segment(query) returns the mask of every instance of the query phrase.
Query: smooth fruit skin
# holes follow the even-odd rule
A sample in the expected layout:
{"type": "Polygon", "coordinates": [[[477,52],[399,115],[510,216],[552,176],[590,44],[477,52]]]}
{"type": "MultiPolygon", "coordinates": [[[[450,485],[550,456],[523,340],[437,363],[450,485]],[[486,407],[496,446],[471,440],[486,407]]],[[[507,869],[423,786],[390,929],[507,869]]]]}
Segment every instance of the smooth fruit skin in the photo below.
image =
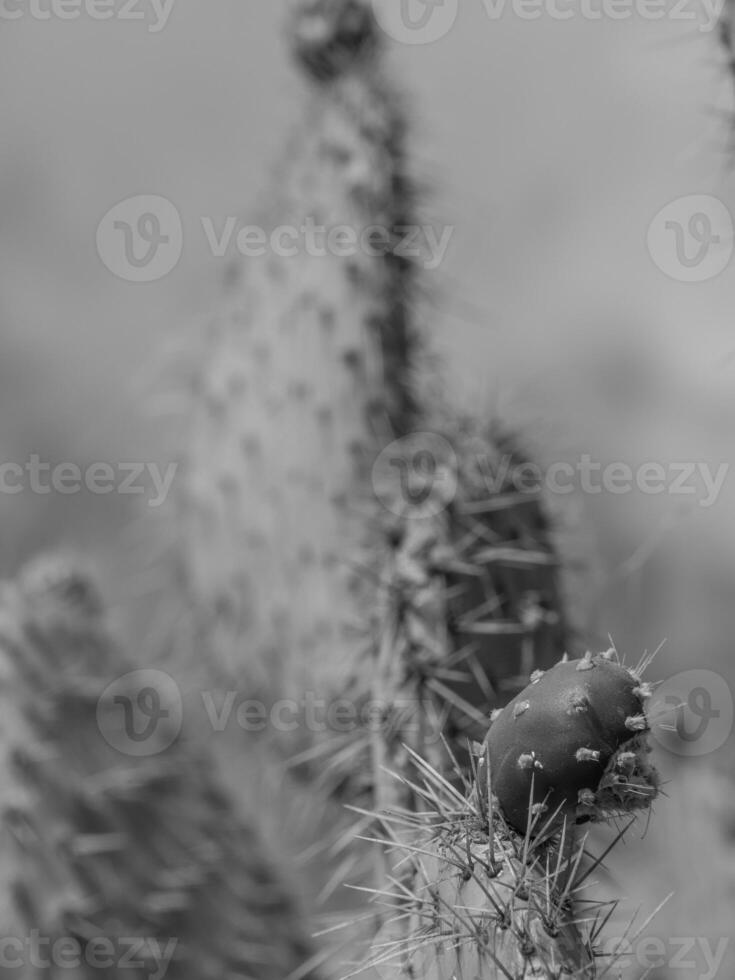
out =
{"type": "MultiPolygon", "coordinates": [[[[490,752],[493,789],[509,822],[519,831],[526,832],[531,806],[545,807],[548,814],[569,812],[593,816],[595,803],[603,803],[598,793],[611,761],[617,760],[619,785],[628,787],[640,781],[640,805],[647,804],[655,793],[655,778],[639,757],[641,737],[647,728],[643,690],[637,677],[623,666],[599,655],[559,663],[538,677],[504,708],[492,723],[486,739],[490,752]],[[628,744],[632,750],[618,760],[618,755],[628,744]]],[[[621,805],[620,809],[635,809],[635,798],[628,805],[621,805]]]]}

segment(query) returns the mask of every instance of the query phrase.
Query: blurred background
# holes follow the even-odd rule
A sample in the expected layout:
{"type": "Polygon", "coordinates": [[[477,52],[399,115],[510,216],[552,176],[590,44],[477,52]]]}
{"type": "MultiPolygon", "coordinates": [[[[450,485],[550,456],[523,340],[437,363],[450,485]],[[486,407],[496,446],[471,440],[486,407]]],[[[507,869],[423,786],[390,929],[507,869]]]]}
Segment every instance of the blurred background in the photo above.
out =
{"type": "MultiPolygon", "coordinates": [[[[733,460],[735,428],[735,278],[732,260],[699,282],[677,279],[650,241],[649,227],[666,205],[686,228],[688,197],[707,194],[735,214],[732,81],[714,31],[695,13],[692,19],[521,19],[509,11],[493,21],[480,0],[464,0],[453,28],[433,44],[393,44],[390,65],[412,100],[414,169],[423,186],[426,221],[453,228],[450,248],[439,268],[424,272],[428,332],[445,361],[447,389],[457,405],[507,421],[542,464],[577,460],[586,453],[598,462],[696,464],[716,471],[733,460]]],[[[145,20],[0,19],[0,459],[23,463],[34,453],[51,462],[134,461],[165,464],[177,454],[178,407],[160,376],[217,308],[228,262],[213,255],[201,224],[206,215],[220,228],[229,215],[255,215],[272,163],[298,108],[298,81],[290,70],[280,36],[282,5],[262,0],[175,0],[161,30],[144,0],[145,20]],[[182,216],[185,249],[179,262],[165,278],[138,285],[113,276],[96,251],[96,226],[114,204],[138,194],[163,195],[182,216]]],[[[653,674],[658,678],[693,668],[711,669],[735,687],[735,473],[728,473],[713,500],[694,478],[695,493],[576,493],[553,500],[565,552],[580,562],[572,593],[576,617],[589,636],[608,637],[633,660],[665,643],[653,674]]],[[[41,546],[73,543],[96,556],[122,606],[148,590],[145,578],[132,575],[140,499],[134,495],[0,494],[0,566],[5,575],[41,546]]],[[[732,737],[707,760],[730,768],[732,737]]],[[[719,246],[729,255],[733,229],[724,222],[719,246]]]]}

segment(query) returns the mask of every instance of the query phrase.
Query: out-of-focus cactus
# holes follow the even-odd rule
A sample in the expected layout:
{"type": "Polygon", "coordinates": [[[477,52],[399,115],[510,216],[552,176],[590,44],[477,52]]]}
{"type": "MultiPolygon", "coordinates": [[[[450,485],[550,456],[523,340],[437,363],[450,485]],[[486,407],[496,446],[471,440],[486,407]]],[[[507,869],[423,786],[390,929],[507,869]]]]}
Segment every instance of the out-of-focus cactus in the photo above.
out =
{"type": "MultiPolygon", "coordinates": [[[[230,675],[272,685],[282,659],[289,657],[278,694],[308,687],[380,702],[390,717],[392,701],[407,695],[415,704],[437,699],[462,744],[467,736],[479,737],[490,709],[510,699],[534,669],[550,666],[567,647],[566,623],[559,592],[556,560],[538,493],[518,491],[512,480],[524,460],[511,441],[478,425],[439,421],[430,399],[415,394],[419,342],[410,316],[416,272],[392,247],[417,219],[405,148],[406,124],[400,98],[385,76],[380,32],[368,0],[293,0],[287,25],[292,50],[309,83],[303,121],[286,149],[264,230],[286,225],[301,232],[293,255],[252,259],[225,312],[215,324],[195,383],[192,439],[187,453],[181,524],[183,577],[198,625],[201,652],[210,650],[230,675]],[[373,465],[386,452],[389,466],[417,469],[401,438],[419,429],[440,432],[427,451],[431,467],[448,470],[458,492],[425,522],[413,499],[376,500],[373,465]],[[304,228],[349,229],[360,243],[348,256],[335,246],[315,255],[304,228]]],[[[421,443],[410,435],[407,444],[426,459],[421,443]]]]}
{"type": "Polygon", "coordinates": [[[77,960],[74,977],[113,976],[192,978],[237,976],[251,980],[317,979],[314,954],[292,882],[279,860],[266,852],[256,827],[241,823],[213,777],[209,760],[178,734],[175,706],[162,700],[137,756],[123,702],[134,705],[142,695],[137,678],[124,679],[130,667],[108,634],[102,604],[92,580],[65,561],[40,559],[26,570],[16,584],[5,584],[0,602],[0,654],[2,666],[3,769],[2,845],[0,861],[18,913],[12,933],[13,954],[24,978],[41,974],[29,944],[38,936],[48,977],[69,976],[70,957],[77,960]]]}
{"type": "Polygon", "coordinates": [[[414,415],[409,366],[415,343],[408,317],[413,277],[411,264],[391,250],[399,228],[413,222],[413,192],[404,161],[405,122],[399,97],[381,68],[379,34],[368,2],[299,2],[291,3],[288,34],[307,88],[301,119],[282,157],[268,208],[258,222],[269,237],[280,226],[287,229],[277,241],[290,251],[248,260],[246,273],[233,289],[227,309],[213,326],[195,383],[192,430],[186,456],[186,489],[181,502],[182,570],[201,638],[201,652],[210,651],[229,676],[272,680],[279,660],[288,655],[290,676],[304,668],[298,685],[332,676],[356,642],[357,594],[371,585],[354,567],[364,534],[370,467],[377,448],[404,432],[414,415]]]}

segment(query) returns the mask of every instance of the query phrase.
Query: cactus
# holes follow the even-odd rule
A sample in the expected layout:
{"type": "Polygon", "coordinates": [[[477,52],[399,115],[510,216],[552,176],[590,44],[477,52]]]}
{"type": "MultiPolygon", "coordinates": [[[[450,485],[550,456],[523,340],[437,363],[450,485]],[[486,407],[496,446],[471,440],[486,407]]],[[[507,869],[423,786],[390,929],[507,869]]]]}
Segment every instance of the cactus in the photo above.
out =
{"type": "MultiPolygon", "coordinates": [[[[451,709],[458,751],[468,736],[479,737],[490,709],[506,701],[526,682],[532,669],[550,666],[569,645],[554,556],[539,495],[514,492],[510,481],[523,460],[510,439],[465,422],[444,423],[414,383],[422,347],[409,313],[417,278],[412,264],[392,253],[313,256],[305,250],[292,257],[250,260],[248,274],[231,299],[231,309],[215,325],[195,383],[192,430],[181,502],[181,564],[187,598],[196,614],[199,643],[229,675],[286,693],[308,687],[386,704],[407,696],[416,705],[438,699],[440,715],[451,709]],[[438,444],[448,446],[459,487],[458,496],[417,535],[415,515],[402,499],[387,511],[376,499],[370,476],[374,463],[396,438],[427,427],[438,432],[438,444]],[[428,590],[402,577],[408,566],[430,583],[431,601],[422,604],[428,590]],[[487,467],[508,464],[496,487],[489,488],[487,467]],[[397,637],[391,653],[384,639],[397,610],[397,637]],[[445,565],[432,563],[441,549],[445,565]]],[[[367,0],[293,0],[287,28],[294,58],[309,82],[305,118],[287,149],[266,228],[314,220],[318,225],[396,231],[416,223],[416,196],[406,161],[404,112],[395,88],[385,80],[380,33],[367,0]]]]}
{"type": "MultiPolygon", "coordinates": [[[[639,673],[623,667],[612,653],[559,663],[534,681],[500,712],[473,758],[474,783],[462,792],[416,753],[409,753],[418,775],[409,783],[424,805],[415,815],[381,816],[388,834],[377,842],[397,854],[396,871],[374,894],[390,910],[363,968],[379,966],[382,974],[408,978],[485,977],[595,980],[598,942],[604,922],[601,904],[582,897],[585,883],[603,858],[585,861],[586,837],[578,840],[580,822],[608,820],[649,807],[656,795],[659,777],[646,759],[648,723],[639,673]]],[[[622,831],[603,855],[622,837],[622,831]]]]}
{"type": "MultiPolygon", "coordinates": [[[[359,617],[358,595],[370,587],[353,569],[363,536],[370,468],[376,449],[409,426],[414,410],[409,371],[416,344],[408,315],[413,279],[411,263],[374,243],[346,258],[330,252],[319,238],[316,251],[304,241],[291,258],[273,255],[248,261],[248,274],[230,297],[229,308],[214,326],[194,386],[191,433],[185,462],[186,490],[181,499],[181,564],[187,597],[196,614],[200,649],[207,650],[228,677],[268,685],[282,657],[288,656],[289,675],[301,673],[291,686],[303,691],[305,682],[322,691],[357,640],[351,627],[359,617]]],[[[413,192],[404,161],[405,120],[397,94],[383,76],[377,30],[367,2],[321,3],[301,0],[291,5],[289,27],[292,49],[308,85],[303,117],[283,156],[270,210],[261,223],[265,229],[345,226],[360,235],[373,227],[394,238],[397,226],[412,224],[413,192]]]]}
{"type": "Polygon", "coordinates": [[[508,978],[594,978],[594,921],[582,922],[571,901],[582,879],[577,853],[571,870],[550,844],[535,845],[514,832],[493,809],[488,785],[482,779],[483,792],[465,797],[441,784],[436,772],[419,763],[424,775],[424,811],[416,820],[412,836],[400,827],[393,833],[389,817],[384,821],[389,834],[382,844],[396,854],[401,879],[390,879],[378,894],[389,910],[361,970],[378,966],[383,977],[440,979],[450,977],[508,978]]]}
{"type": "Polygon", "coordinates": [[[372,624],[373,643],[356,663],[345,693],[358,704],[376,703],[383,711],[373,729],[358,731],[349,745],[329,743],[322,747],[331,761],[320,773],[355,799],[373,792],[373,807],[412,806],[412,798],[384,769],[403,773],[409,748],[429,759],[436,769],[445,770],[457,759],[468,765],[467,744],[484,736],[491,711],[504,703],[528,681],[532,671],[550,667],[566,651],[569,635],[558,576],[558,564],[538,494],[525,495],[514,488],[514,477],[524,460],[510,441],[491,433],[483,437],[469,421],[435,432],[416,433],[401,440],[378,458],[373,475],[376,492],[384,507],[372,554],[366,553],[361,562],[380,583],[372,624]]]}
{"type": "MultiPolygon", "coordinates": [[[[106,975],[119,976],[121,958],[128,953],[136,976],[181,978],[238,976],[251,980],[318,979],[314,953],[290,877],[264,846],[258,827],[240,821],[211,773],[211,760],[168,726],[177,719],[159,720],[142,757],[121,752],[118,739],[125,734],[119,698],[139,696],[133,679],[126,694],[128,665],[109,636],[101,600],[91,579],[67,560],[40,559],[27,568],[17,583],[4,586],[0,607],[0,646],[3,674],[3,767],[2,860],[17,911],[16,941],[38,934],[48,945],[60,941],[81,959],[79,977],[97,975],[100,965],[86,953],[94,947],[111,963],[106,975]],[[119,674],[113,696],[105,690],[119,674]]],[[[69,964],[55,962],[44,975],[62,977],[69,964]]],[[[28,977],[38,963],[24,963],[28,977]]]]}

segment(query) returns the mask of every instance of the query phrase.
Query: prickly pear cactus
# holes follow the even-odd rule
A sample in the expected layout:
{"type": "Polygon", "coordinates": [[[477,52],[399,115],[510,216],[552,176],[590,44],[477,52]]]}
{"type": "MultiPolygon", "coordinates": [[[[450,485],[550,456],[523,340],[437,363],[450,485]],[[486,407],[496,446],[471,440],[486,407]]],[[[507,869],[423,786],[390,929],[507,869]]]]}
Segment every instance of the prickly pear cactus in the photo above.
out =
{"type": "Polygon", "coordinates": [[[573,642],[564,607],[557,555],[539,491],[524,484],[520,476],[526,460],[510,437],[467,420],[404,441],[404,457],[390,464],[414,480],[414,486],[402,485],[403,494],[413,494],[402,506],[394,498],[393,511],[400,508],[406,532],[399,536],[405,553],[398,564],[411,567],[416,582],[433,583],[430,597],[425,587],[410,605],[415,622],[413,635],[422,649],[416,659],[423,665],[426,684],[448,710],[449,729],[458,743],[468,737],[482,738],[491,709],[501,706],[527,684],[532,672],[552,666],[573,642]],[[437,608],[445,625],[441,632],[436,631],[437,608]]]}
{"type": "Polygon", "coordinates": [[[406,743],[445,768],[449,758],[439,740],[445,734],[455,756],[466,756],[466,741],[483,737],[489,713],[524,686],[532,670],[550,666],[568,647],[569,636],[558,580],[558,565],[539,494],[518,492],[515,476],[525,460],[510,439],[438,411],[433,398],[416,384],[420,347],[409,313],[415,291],[416,269],[386,245],[376,251],[364,240],[370,229],[389,244],[416,221],[414,193],[406,162],[404,112],[381,62],[381,35],[368,0],[295,0],[289,6],[288,33],[293,55],[308,84],[304,119],[285,153],[265,230],[290,226],[302,234],[294,254],[253,259],[211,335],[195,383],[192,427],[181,506],[181,570],[197,633],[195,650],[210,653],[226,675],[279,698],[312,690],[352,703],[357,721],[345,735],[330,731],[300,755],[300,764],[328,755],[315,774],[351,797],[374,791],[378,803],[394,803],[395,783],[383,771],[404,767],[406,743]],[[350,256],[328,247],[317,255],[306,231],[348,228],[363,242],[350,256]]]}
{"type": "Polygon", "coordinates": [[[333,676],[355,639],[356,593],[368,585],[354,569],[362,536],[370,467],[377,448],[407,427],[413,414],[409,364],[414,344],[407,313],[412,291],[412,267],[388,248],[399,227],[412,222],[412,191],[404,163],[404,119],[399,100],[379,63],[378,31],[368,2],[300,2],[290,4],[289,31],[293,50],[307,86],[302,118],[281,162],[268,213],[258,221],[267,233],[286,225],[298,236],[292,254],[249,259],[247,273],[233,290],[227,310],[213,326],[194,385],[193,420],[186,461],[186,491],[181,502],[182,566],[187,593],[196,614],[203,645],[232,677],[261,666],[261,677],[271,677],[279,659],[289,655],[289,668],[301,666],[313,685],[315,672],[333,676]],[[344,242],[331,245],[333,229],[350,232],[360,243],[345,256],[344,242]]]}
{"type": "Polygon", "coordinates": [[[449,977],[519,978],[595,977],[594,956],[590,937],[592,923],[580,921],[573,909],[568,884],[549,847],[525,849],[523,840],[496,822],[491,832],[484,813],[456,800],[452,809],[445,809],[416,841],[398,846],[405,862],[412,862],[412,875],[402,877],[395,915],[399,922],[391,921],[380,930],[369,965],[379,967],[381,976],[444,980],[449,977]]]}
{"type": "Polygon", "coordinates": [[[372,621],[373,644],[356,664],[347,693],[358,705],[372,703],[381,709],[369,731],[361,730],[351,742],[352,751],[340,744],[332,754],[332,764],[322,768],[323,778],[346,776],[352,789],[373,787],[376,807],[399,805],[406,791],[384,769],[403,773],[411,748],[442,771],[459,759],[466,764],[468,742],[483,739],[492,712],[527,683],[532,672],[553,665],[565,651],[570,637],[562,601],[557,558],[538,494],[526,497],[514,479],[523,459],[508,440],[476,435],[476,427],[467,422],[453,429],[410,434],[380,455],[372,474],[375,491],[383,507],[376,538],[380,546],[361,560],[380,583],[372,621]]]}
{"type": "Polygon", "coordinates": [[[256,828],[236,820],[230,802],[212,777],[210,761],[177,735],[174,705],[160,705],[171,717],[160,722],[140,757],[129,753],[122,701],[140,696],[135,683],[121,680],[106,692],[107,684],[129,669],[108,634],[102,603],[90,578],[65,561],[39,560],[24,572],[17,584],[5,584],[0,599],[0,661],[2,665],[3,719],[2,763],[3,791],[1,867],[14,901],[17,924],[11,934],[21,945],[14,951],[23,976],[36,976],[41,967],[29,945],[35,935],[44,942],[45,976],[69,976],[70,957],[76,958],[75,977],[104,975],[120,976],[126,965],[136,977],[192,978],[237,976],[254,980],[280,980],[291,975],[316,979],[312,948],[292,884],[277,861],[266,853],[256,828]],[[56,958],[50,953],[58,942],[65,951],[56,958]]]}
{"type": "Polygon", "coordinates": [[[382,976],[444,978],[448,977],[527,978],[595,978],[602,917],[593,901],[583,900],[583,886],[602,859],[586,858],[586,838],[579,840],[579,823],[605,820],[646,809],[658,793],[658,776],[647,760],[645,701],[647,694],[636,671],[625,668],[610,654],[562,662],[539,677],[502,711],[491,727],[484,745],[475,745],[472,758],[474,784],[465,781],[464,793],[415,753],[410,753],[416,776],[403,778],[424,804],[416,814],[382,815],[386,835],[379,843],[397,856],[394,874],[376,889],[376,898],[391,909],[373,944],[367,965],[379,968],[382,976]]]}

